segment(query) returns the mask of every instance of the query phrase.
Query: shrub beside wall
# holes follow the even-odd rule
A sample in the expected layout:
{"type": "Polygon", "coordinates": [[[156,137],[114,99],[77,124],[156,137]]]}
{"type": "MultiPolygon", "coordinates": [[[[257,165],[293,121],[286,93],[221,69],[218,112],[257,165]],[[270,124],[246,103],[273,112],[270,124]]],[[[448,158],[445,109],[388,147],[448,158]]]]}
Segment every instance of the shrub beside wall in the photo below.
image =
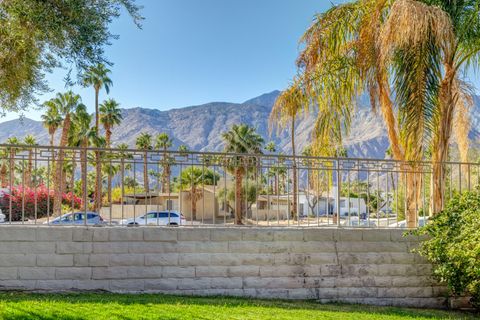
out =
{"type": "Polygon", "coordinates": [[[445,209],[431,220],[433,221],[417,232],[424,235],[428,235],[428,239],[421,243],[418,252],[429,260],[433,265],[433,273],[440,281],[446,284],[454,296],[463,295],[472,296],[472,303],[475,307],[480,308],[480,189],[473,191],[455,195],[448,203],[445,209]]]}

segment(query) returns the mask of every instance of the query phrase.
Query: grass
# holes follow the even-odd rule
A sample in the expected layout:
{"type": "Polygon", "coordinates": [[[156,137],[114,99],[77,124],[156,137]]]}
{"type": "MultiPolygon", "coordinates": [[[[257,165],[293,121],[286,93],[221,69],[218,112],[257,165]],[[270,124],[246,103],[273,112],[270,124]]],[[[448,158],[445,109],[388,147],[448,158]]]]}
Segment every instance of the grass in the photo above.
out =
{"type": "Polygon", "coordinates": [[[396,320],[413,319],[478,319],[478,315],[466,313],[387,307],[375,307],[355,305],[331,304],[321,304],[311,301],[258,300],[239,298],[209,297],[210,298],[182,297],[150,294],[134,295],[106,294],[46,294],[2,293],[0,297],[0,319],[16,320],[21,319],[62,319],[66,320],[83,319],[211,319],[219,320],[226,319],[299,319],[361,320],[368,319],[396,320]]]}

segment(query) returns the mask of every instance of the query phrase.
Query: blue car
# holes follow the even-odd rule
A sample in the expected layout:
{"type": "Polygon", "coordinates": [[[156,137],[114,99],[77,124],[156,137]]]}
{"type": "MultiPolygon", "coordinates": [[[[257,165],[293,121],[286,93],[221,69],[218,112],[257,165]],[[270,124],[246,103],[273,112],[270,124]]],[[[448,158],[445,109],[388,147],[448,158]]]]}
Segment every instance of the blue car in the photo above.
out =
{"type": "Polygon", "coordinates": [[[97,213],[93,212],[76,212],[72,213],[68,213],[49,221],[43,223],[45,224],[58,225],[85,225],[83,224],[92,225],[97,225],[105,223],[104,219],[97,213]],[[86,216],[86,223],[85,220],[85,214],[86,216]]]}

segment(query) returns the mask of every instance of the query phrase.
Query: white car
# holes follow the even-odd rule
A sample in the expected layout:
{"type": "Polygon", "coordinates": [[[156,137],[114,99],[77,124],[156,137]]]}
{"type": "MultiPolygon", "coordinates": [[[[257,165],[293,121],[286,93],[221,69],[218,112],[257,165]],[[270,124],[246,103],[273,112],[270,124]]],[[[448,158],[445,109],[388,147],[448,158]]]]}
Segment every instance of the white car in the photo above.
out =
{"type": "Polygon", "coordinates": [[[159,212],[148,212],[147,214],[133,218],[121,220],[120,224],[130,226],[155,225],[165,226],[167,225],[174,226],[185,225],[186,221],[185,217],[181,213],[174,211],[161,211],[159,212]]]}
{"type": "MultiPolygon", "coordinates": [[[[426,225],[428,221],[429,217],[427,216],[421,216],[419,217],[418,218],[417,225],[418,227],[422,227],[426,225]]],[[[406,220],[401,220],[403,221],[400,221],[390,224],[389,227],[394,228],[406,228],[406,220]]]]}
{"type": "Polygon", "coordinates": [[[369,219],[360,219],[356,216],[352,216],[349,218],[343,218],[342,216],[341,223],[342,225],[356,227],[376,227],[376,223],[373,219],[367,220],[369,219]]]}

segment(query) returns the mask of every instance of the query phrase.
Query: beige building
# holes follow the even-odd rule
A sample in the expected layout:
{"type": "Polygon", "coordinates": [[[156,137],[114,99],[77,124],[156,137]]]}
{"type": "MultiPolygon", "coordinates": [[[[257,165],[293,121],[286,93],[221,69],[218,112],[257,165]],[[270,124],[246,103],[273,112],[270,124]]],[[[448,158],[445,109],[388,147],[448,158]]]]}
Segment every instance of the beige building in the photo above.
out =
{"type": "MultiPolygon", "coordinates": [[[[123,204],[114,204],[110,207],[103,207],[100,212],[104,218],[121,219],[133,218],[144,214],[151,211],[167,211],[169,210],[181,212],[187,220],[192,220],[192,201],[189,190],[186,190],[179,193],[165,193],[151,192],[147,194],[143,193],[135,194],[126,194],[123,199],[123,204]]],[[[219,206],[218,195],[219,187],[205,186],[197,191],[204,194],[196,201],[196,221],[209,220],[213,220],[220,217],[223,218],[223,211],[220,213],[219,206]]]]}

